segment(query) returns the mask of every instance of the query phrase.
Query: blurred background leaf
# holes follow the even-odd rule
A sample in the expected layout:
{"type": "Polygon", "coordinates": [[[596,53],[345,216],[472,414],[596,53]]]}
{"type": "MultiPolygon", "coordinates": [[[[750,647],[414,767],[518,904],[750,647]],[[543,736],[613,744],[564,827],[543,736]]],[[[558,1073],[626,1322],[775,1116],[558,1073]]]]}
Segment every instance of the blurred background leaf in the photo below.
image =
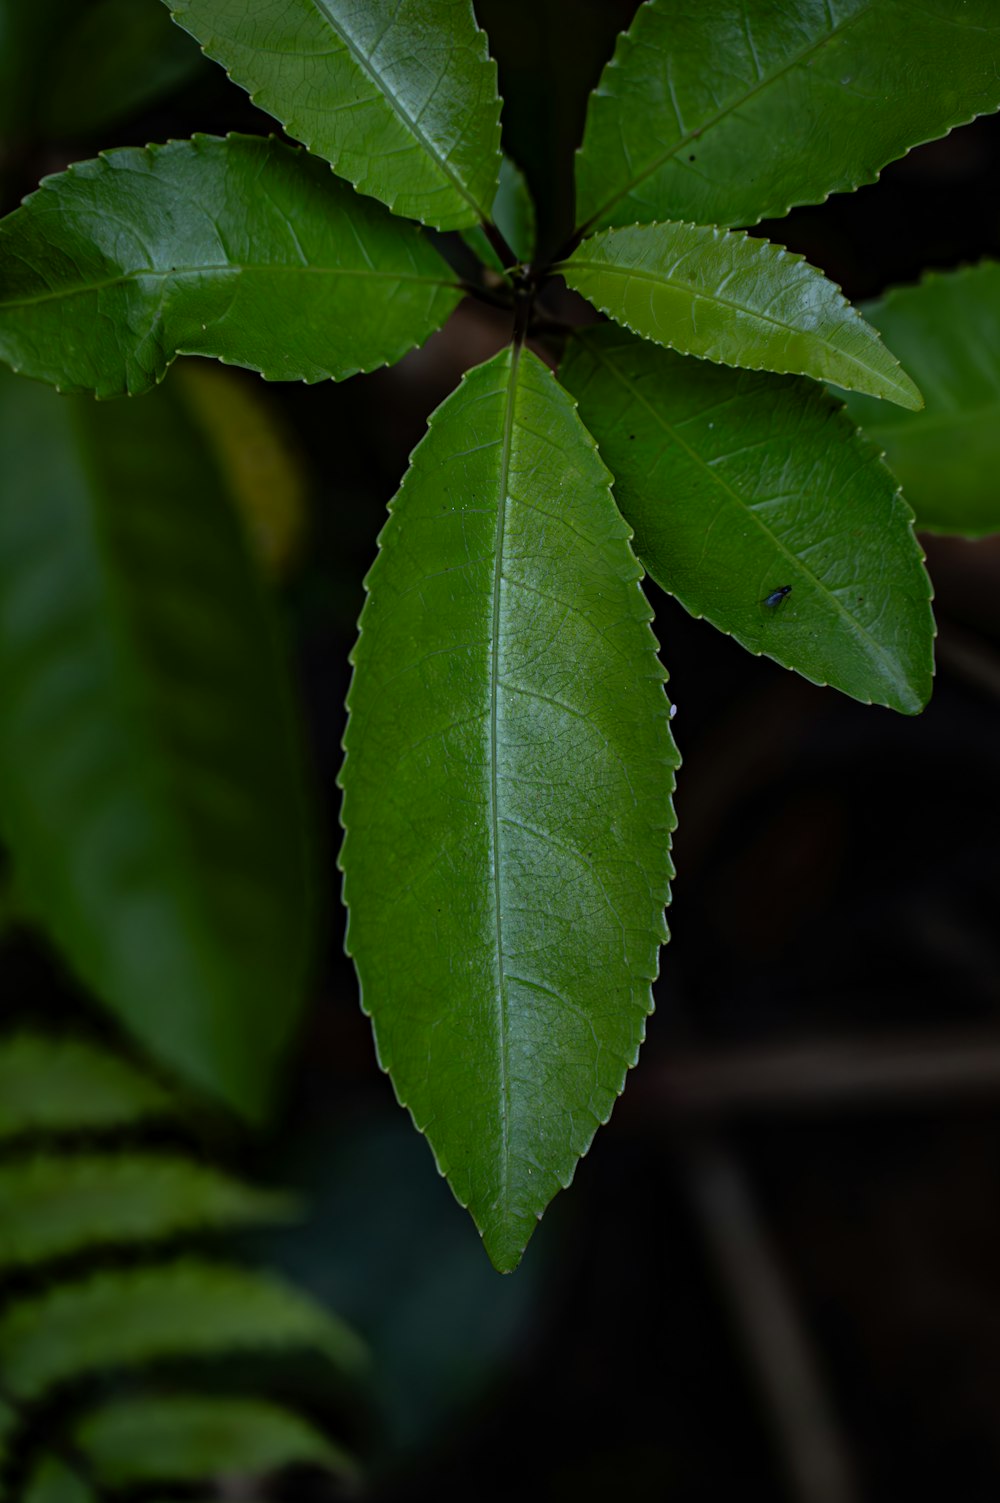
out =
{"type": "Polygon", "coordinates": [[[311,945],[311,842],[295,710],[275,621],[223,477],[187,409],[167,387],[140,402],[105,405],[57,396],[26,380],[4,375],[0,383],[0,680],[0,820],[31,907],[96,994],[162,1059],[200,1086],[254,1116],[266,1110],[303,1003],[311,945]]]}
{"type": "Polygon", "coordinates": [[[976,537],[1000,530],[1000,262],[987,261],[975,267],[927,275],[917,286],[896,288],[864,307],[865,315],[882,333],[919,385],[926,401],[924,411],[908,415],[855,394],[848,399],[849,412],[884,453],[917,515],[918,525],[934,531],[976,537]]]}
{"type": "Polygon", "coordinates": [[[47,139],[85,136],[139,112],[192,81],[210,67],[195,42],[174,25],[160,0],[34,0],[0,0],[0,138],[16,135],[37,135],[47,139]]]}
{"type": "Polygon", "coordinates": [[[8,1081],[19,1063],[26,1085],[5,1103],[7,1139],[0,1171],[0,1262],[4,1267],[0,1328],[0,1497],[103,1499],[109,1490],[137,1483],[198,1483],[207,1494],[229,1476],[267,1496],[266,1477],[291,1465],[354,1484],[359,1464],[326,1433],[328,1419],[300,1412],[292,1389],[280,1399],[280,1369],[257,1368],[251,1395],[227,1386],[225,1360],[232,1351],[313,1353],[325,1371],[328,1390],[361,1394],[367,1353],[343,1320],[280,1278],[220,1258],[222,1236],[238,1225],[288,1217],[289,1199],[253,1186],[198,1158],[216,1154],[209,1140],[163,1143],[141,1113],[166,1099],[145,1075],[93,1041],[70,1037],[50,1041],[24,1033],[0,1040],[0,1056],[8,1081]],[[31,1097],[60,1102],[59,1112],[32,1110],[31,1097]],[[192,1254],[211,1241],[213,1259],[192,1254]]]}

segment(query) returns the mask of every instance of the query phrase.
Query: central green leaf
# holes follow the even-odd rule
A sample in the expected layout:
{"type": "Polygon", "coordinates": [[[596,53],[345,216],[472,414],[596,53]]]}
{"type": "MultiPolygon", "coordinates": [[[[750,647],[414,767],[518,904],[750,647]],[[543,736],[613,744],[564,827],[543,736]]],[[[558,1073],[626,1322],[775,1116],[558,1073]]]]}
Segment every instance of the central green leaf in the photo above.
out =
{"type": "Polygon", "coordinates": [[[643,1037],[668,896],[672,788],[677,761],[641,577],[604,468],[570,398],[533,354],[508,350],[470,373],[432,418],[381,537],[356,651],[343,786],[345,896],[350,910],[348,937],[383,1063],[461,1203],[471,1210],[498,1269],[515,1266],[537,1220],[609,1115],[643,1037]]]}

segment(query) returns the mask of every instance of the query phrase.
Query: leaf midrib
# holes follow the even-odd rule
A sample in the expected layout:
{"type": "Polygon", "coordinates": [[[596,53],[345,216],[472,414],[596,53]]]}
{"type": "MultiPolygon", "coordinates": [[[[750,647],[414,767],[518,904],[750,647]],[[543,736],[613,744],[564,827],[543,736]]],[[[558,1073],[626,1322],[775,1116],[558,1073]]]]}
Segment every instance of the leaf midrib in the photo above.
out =
{"type": "Polygon", "coordinates": [[[0,314],[7,310],[31,307],[65,298],[91,294],[139,280],[180,280],[215,273],[222,275],[239,275],[246,272],[255,274],[269,272],[288,274],[304,273],[345,277],[372,278],[457,289],[457,284],[446,278],[436,278],[362,268],[339,268],[294,264],[237,265],[216,263],[198,267],[174,267],[164,270],[145,268],[125,272],[109,279],[64,287],[31,298],[0,299],[0,314]]]}
{"type": "Polygon", "coordinates": [[[516,399],[516,386],[522,345],[516,342],[512,349],[510,370],[506,391],[498,492],[496,538],[492,594],[490,707],[489,718],[490,752],[490,802],[499,1006],[498,1019],[498,1053],[500,1069],[501,1105],[502,1198],[505,1207],[509,1199],[510,1146],[510,1085],[508,1012],[504,956],[499,844],[498,753],[498,716],[499,660],[504,542],[516,399]]]}
{"type": "Polygon", "coordinates": [[[912,690],[881,646],[846,609],[837,597],[796,554],[792,552],[761,518],[743,499],[680,434],[675,426],[669,422],[612,360],[605,351],[598,350],[594,343],[588,342],[586,347],[593,358],[604,365],[612,374],[652,416],[654,420],[695,462],[710,478],[713,484],[727,493],[738,507],[794,566],[802,572],[843,617],[851,631],[865,643],[868,654],[883,662],[889,671],[891,681],[911,699],[912,690]]]}
{"type": "MultiPolygon", "coordinates": [[[[844,359],[870,376],[875,374],[901,392],[906,390],[900,383],[892,381],[891,374],[879,371],[814,331],[776,319],[747,305],[704,290],[681,278],[643,268],[623,268],[619,264],[577,260],[575,256],[569,261],[553,269],[562,272],[569,266],[586,269],[598,274],[604,273],[651,282],[655,285],[667,288],[675,287],[690,294],[692,299],[717,304],[769,325],[783,332],[803,335],[814,340],[836,356],[844,359]]],[[[874,347],[888,354],[887,347],[879,344],[874,347]]],[[[643,331],[629,325],[636,333],[645,338],[643,331]]],[[[768,369],[767,365],[747,368],[768,369]]]]}
{"type": "MultiPolygon", "coordinates": [[[[489,213],[482,208],[443,155],[413,116],[403,106],[401,101],[390,89],[387,81],[342,23],[335,19],[325,0],[311,0],[317,11],[327,22],[350,55],[375,86],[380,95],[454,188],[476,213],[478,220],[486,222],[489,213]]],[[[394,23],[390,22],[387,32],[394,23]]]]}
{"type": "Polygon", "coordinates": [[[711,129],[774,83],[786,73],[796,68],[836,36],[841,35],[873,8],[875,0],[868,0],[867,4],[842,24],[833,26],[824,36],[795,55],[779,69],[756,82],[753,87],[700,125],[684,133],[670,149],[659,156],[647,167],[634,176],[591,215],[578,232],[582,234],[599,223],[608,210],[628,196],[637,185],[651,176],[693,141],[700,139],[711,129]]]}

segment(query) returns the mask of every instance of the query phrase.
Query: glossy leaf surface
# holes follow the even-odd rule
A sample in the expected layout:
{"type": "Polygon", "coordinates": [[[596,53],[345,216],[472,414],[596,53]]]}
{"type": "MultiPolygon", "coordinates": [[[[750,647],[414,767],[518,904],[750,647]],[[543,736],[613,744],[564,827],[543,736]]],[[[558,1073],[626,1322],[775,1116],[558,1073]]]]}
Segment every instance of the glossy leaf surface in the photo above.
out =
{"type": "Polygon", "coordinates": [[[271,1402],[255,1398],[222,1398],[206,1395],[157,1395],[153,1397],[125,1398],[89,1415],[76,1427],[73,1443],[107,1484],[116,1487],[147,1481],[200,1481],[224,1476],[260,1474],[305,1461],[350,1474],[355,1468],[348,1458],[304,1419],[271,1402]]]}
{"type": "Polygon", "coordinates": [[[221,63],[257,104],[280,120],[288,132],[330,163],[336,172],[398,213],[446,230],[469,226],[488,217],[500,170],[500,112],[495,63],[488,57],[486,37],[476,26],[471,0],[253,0],[165,0],[178,22],[198,38],[208,55],[221,63]]]}
{"type": "Polygon", "coordinates": [[[991,0],[782,0],[718,0],[679,6],[675,0],[653,0],[641,5],[592,96],[577,171],[577,221],[587,227],[668,219],[745,226],[875,180],[884,165],[920,143],[944,135],[953,126],[1000,107],[1000,11],[991,0]]]}
{"type": "Polygon", "coordinates": [[[163,1061],[250,1115],[264,1111],[303,1000],[311,921],[309,837],[291,695],[270,606],[250,557],[239,519],[197,429],[166,388],[134,403],[102,404],[57,396],[39,385],[5,375],[0,385],[0,663],[0,821],[28,902],[93,992],[163,1061]]]}
{"type": "Polygon", "coordinates": [[[321,1351],[333,1361],[352,1370],[362,1361],[363,1350],[356,1336],[336,1318],[279,1279],[237,1268],[189,1260],[161,1267],[102,1272],[80,1282],[61,1284],[50,1292],[22,1301],[0,1317],[0,1351],[7,1392],[20,1401],[34,1400],[52,1386],[95,1370],[183,1357],[304,1345],[321,1351]]]}
{"type": "Polygon", "coordinates": [[[123,1060],[82,1040],[21,1033],[0,1040],[0,1140],[39,1132],[112,1128],[170,1114],[173,1109],[165,1092],[123,1060]]]}
{"type": "Polygon", "coordinates": [[[187,1231],[246,1225],[287,1215],[290,1203],[283,1197],[254,1189],[214,1169],[180,1158],[131,1153],[118,1155],[102,1154],[36,1155],[0,1166],[0,1268],[26,1265],[67,1254],[94,1244],[151,1241],[187,1231]]]}
{"type": "Polygon", "coordinates": [[[828,392],[801,379],[738,372],[687,360],[609,327],[588,331],[571,342],[561,373],[615,476],[615,500],[635,531],[634,548],[651,575],[695,616],[703,616],[751,650],[856,697],[915,714],[931,694],[933,624],[929,583],[912,530],[912,515],[898,493],[895,481],[828,392]]]}
{"type": "Polygon", "coordinates": [[[443,323],[460,297],[447,267],[423,233],[337,181],[320,160],[270,139],[199,136],[188,142],[113,151],[51,177],[0,225],[0,360],[67,391],[91,391],[102,397],[145,391],[159,380],[177,353],[203,354],[258,370],[271,379],[339,379],[398,359],[443,323]]]}
{"type": "Polygon", "coordinates": [[[975,537],[1000,530],[1000,263],[991,262],[945,275],[930,274],[919,286],[896,289],[865,308],[866,314],[898,350],[921,384],[927,405],[921,413],[904,414],[863,399],[852,399],[848,409],[886,456],[916,514],[919,527],[975,537]]]}
{"type": "Polygon", "coordinates": [[[677,759],[638,567],[595,449],[568,397],[534,355],[506,351],[471,372],[434,415],[383,529],[356,650],[343,782],[345,896],[350,912],[347,945],[357,964],[382,1063],[462,1204],[469,1206],[498,1269],[514,1267],[541,1213],[606,1121],[643,1037],[668,896],[671,795],[677,759]]]}
{"type": "Polygon", "coordinates": [[[922,404],[919,392],[897,361],[835,285],[797,255],[765,241],[707,226],[659,224],[604,231],[588,238],[560,268],[568,283],[612,318],[647,339],[686,354],[749,369],[804,374],[915,408],[922,404]]]}

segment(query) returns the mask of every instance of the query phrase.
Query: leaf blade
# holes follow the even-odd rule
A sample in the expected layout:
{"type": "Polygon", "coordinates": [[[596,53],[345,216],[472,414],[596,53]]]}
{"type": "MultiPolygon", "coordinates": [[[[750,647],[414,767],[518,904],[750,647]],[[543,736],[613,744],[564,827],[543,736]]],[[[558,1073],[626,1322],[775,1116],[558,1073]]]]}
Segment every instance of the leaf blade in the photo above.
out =
{"type": "Polygon", "coordinates": [[[695,615],[705,617],[753,652],[765,654],[815,682],[832,684],[851,696],[913,714],[924,706],[931,690],[933,625],[929,584],[912,531],[911,517],[894,480],[827,392],[800,379],[760,376],[683,360],[608,326],[584,332],[573,341],[561,373],[615,473],[615,499],[635,531],[635,550],[653,578],[695,615]],[[769,606],[768,596],[790,585],[792,590],[769,606]]]}
{"type": "Polygon", "coordinates": [[[38,1154],[0,1166],[0,1268],[23,1267],[99,1244],[146,1242],[183,1232],[244,1226],[289,1215],[289,1199],[248,1186],[210,1167],[181,1158],[131,1153],[127,1154],[38,1154]]]}
{"type": "Polygon", "coordinates": [[[921,406],[920,393],[892,355],[835,286],[801,258],[771,243],[714,227],[667,223],[601,231],[587,239],[558,267],[570,285],[615,320],[645,338],[685,354],[750,369],[802,374],[868,393],[913,408],[921,406]]]}
{"type": "Polygon", "coordinates": [[[747,226],[875,180],[883,166],[915,146],[1000,106],[1000,23],[991,0],[936,0],[916,8],[902,0],[798,0],[791,6],[719,4],[680,11],[668,0],[649,0],[620,40],[589,105],[584,141],[577,163],[578,221],[589,227],[668,218],[747,226]],[[808,149],[789,150],[789,142],[804,140],[808,149]]]}
{"type": "Polygon", "coordinates": [[[81,1039],[52,1037],[25,1032],[0,1039],[0,1141],[39,1132],[114,1128],[172,1114],[174,1109],[166,1092],[122,1059],[81,1039]]]}
{"type": "Polygon", "coordinates": [[[297,1290],[274,1277],[238,1268],[191,1259],[157,1267],[103,1272],[22,1301],[0,1317],[0,1348],[9,1392],[19,1400],[32,1401],[56,1385],[107,1367],[132,1367],[163,1359],[302,1345],[319,1351],[346,1370],[356,1370],[365,1358],[360,1341],[345,1324],[297,1290]]]}
{"type": "Polygon", "coordinates": [[[507,351],[473,371],[434,416],[383,531],[355,657],[342,785],[348,938],[383,1063],[461,1203],[469,1206],[497,1268],[514,1267],[539,1216],[608,1116],[643,1036],[671,871],[667,851],[676,756],[640,576],[591,442],[568,399],[533,355],[507,351]],[[390,958],[399,942],[411,957],[404,976],[390,958]],[[385,879],[392,868],[413,874],[402,891],[385,879]],[[586,956],[572,933],[587,923],[586,956]]]}
{"type": "Polygon", "coordinates": [[[28,904],[98,998],[170,1067],[251,1117],[264,1112],[304,999],[312,942],[312,845],[292,694],[272,612],[240,525],[201,436],[167,387],[135,405],[59,398],[43,387],[6,375],[0,383],[0,449],[6,481],[0,503],[0,815],[28,904]]]}
{"type": "Polygon", "coordinates": [[[865,316],[897,346],[920,380],[927,402],[920,414],[905,415],[858,397],[849,398],[848,411],[884,453],[916,513],[919,528],[977,538],[1000,529],[1000,267],[995,261],[953,272],[928,274],[918,286],[893,289],[883,298],[865,306],[865,316]]]}
{"type": "Polygon", "coordinates": [[[501,164],[499,185],[493,207],[494,221],[518,261],[524,263],[530,262],[534,254],[537,232],[535,205],[524,173],[510,157],[504,154],[501,164]]]}
{"type": "Polygon", "coordinates": [[[178,23],[197,37],[207,52],[297,139],[328,161],[336,172],[398,213],[445,230],[469,227],[488,218],[500,167],[500,130],[496,72],[469,0],[364,0],[259,0],[251,9],[241,0],[165,0],[178,23]]]}
{"type": "Polygon", "coordinates": [[[350,1477],[357,1474],[357,1463],[301,1416],[275,1403],[260,1398],[222,1398],[206,1394],[161,1394],[120,1399],[88,1414],[76,1427],[73,1441],[112,1488],[147,1481],[195,1482],[233,1474],[261,1475],[297,1463],[309,1462],[350,1477]]]}
{"type": "Polygon", "coordinates": [[[101,397],[143,393],[160,380],[177,353],[200,354],[256,369],[272,380],[338,379],[397,360],[442,324],[461,296],[450,272],[424,235],[338,182],[318,160],[270,139],[196,136],[189,142],[115,150],[49,179],[0,225],[0,263],[6,272],[0,302],[0,358],[17,370],[72,392],[89,391],[101,397]]]}

